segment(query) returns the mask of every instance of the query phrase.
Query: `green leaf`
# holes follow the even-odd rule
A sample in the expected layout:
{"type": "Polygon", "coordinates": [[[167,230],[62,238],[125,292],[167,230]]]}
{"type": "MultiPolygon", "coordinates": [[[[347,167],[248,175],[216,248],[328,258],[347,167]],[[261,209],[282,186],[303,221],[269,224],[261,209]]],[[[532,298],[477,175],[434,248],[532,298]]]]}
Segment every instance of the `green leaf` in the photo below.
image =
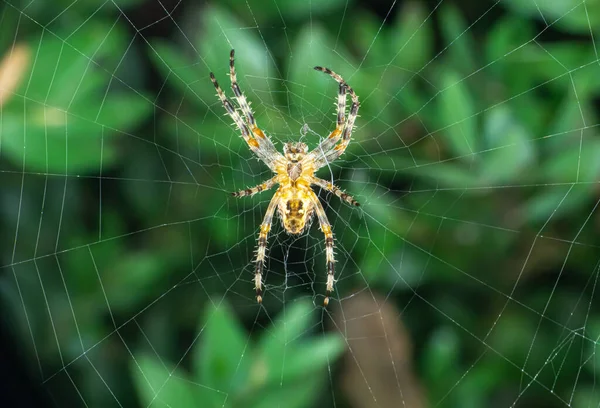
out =
{"type": "MultiPolygon", "coordinates": [[[[594,183],[600,180],[600,146],[600,141],[594,138],[586,137],[584,132],[583,139],[579,137],[573,139],[571,144],[560,151],[554,152],[540,170],[540,174],[544,181],[548,183],[594,183]]],[[[587,186],[590,190],[594,189],[594,184],[587,186]]]]}
{"type": "Polygon", "coordinates": [[[429,383],[432,384],[438,384],[438,387],[443,389],[445,385],[451,384],[460,371],[458,364],[460,343],[459,338],[454,330],[450,326],[442,327],[435,331],[426,344],[424,354],[424,370],[429,383]]]}
{"type": "Polygon", "coordinates": [[[480,66],[474,59],[476,47],[471,36],[471,32],[468,27],[465,20],[456,7],[448,3],[444,3],[441,9],[440,19],[442,35],[448,48],[444,51],[442,55],[448,55],[454,67],[458,69],[465,75],[473,73],[480,66]]]}
{"type": "Polygon", "coordinates": [[[589,36],[591,31],[597,28],[600,21],[600,2],[596,0],[592,0],[584,2],[576,2],[549,0],[537,0],[533,2],[518,0],[509,0],[503,2],[504,6],[522,15],[538,19],[549,25],[551,24],[569,31],[589,36]]]}
{"type": "Polygon", "coordinates": [[[569,147],[562,147],[563,151],[556,150],[538,170],[538,176],[543,183],[554,184],[558,183],[563,185],[545,187],[525,204],[524,210],[528,220],[535,221],[545,221],[551,216],[555,219],[561,216],[565,216],[581,210],[589,201],[593,197],[596,184],[600,178],[600,162],[597,158],[600,154],[600,141],[583,137],[581,148],[575,139],[569,147]]]}
{"type": "Polygon", "coordinates": [[[110,254],[113,258],[104,257],[101,259],[120,259],[119,263],[105,273],[103,277],[105,289],[113,312],[124,311],[130,310],[153,291],[160,279],[169,273],[169,265],[165,264],[163,256],[160,252],[135,252],[131,251],[124,254],[110,254]],[[136,288],[136,291],[131,291],[132,286],[136,288]]]}
{"type": "MultiPolygon", "coordinates": [[[[36,51],[35,64],[31,76],[31,81],[24,81],[23,90],[27,87],[27,92],[22,92],[31,100],[42,102],[52,107],[71,111],[75,97],[79,97],[86,101],[85,95],[94,94],[94,100],[101,100],[106,90],[106,86],[100,86],[107,83],[112,79],[110,72],[115,70],[120,59],[125,53],[127,46],[125,39],[125,33],[119,26],[115,27],[112,23],[93,22],[83,26],[72,35],[64,36],[58,36],[43,34],[29,42],[31,49],[36,51]],[[69,41],[65,42],[60,39],[66,37],[69,41]],[[101,65],[96,61],[103,60],[101,65]]],[[[101,105],[96,104],[97,110],[101,105]]]]}
{"type": "MultiPolygon", "coordinates": [[[[252,3],[248,3],[246,7],[239,7],[239,0],[227,0],[222,2],[227,4],[228,9],[236,10],[237,13],[242,14],[245,18],[256,22],[260,28],[274,21],[280,21],[283,19],[287,22],[295,22],[308,19],[310,17],[314,18],[323,15],[328,16],[328,14],[334,13],[341,16],[345,7],[351,8],[352,0],[331,0],[318,2],[290,0],[265,1],[258,3],[256,7],[252,3]]],[[[334,21],[332,25],[339,25],[339,23],[334,21]]]]}
{"type": "Polygon", "coordinates": [[[122,137],[130,137],[126,134],[126,129],[134,128],[142,124],[143,120],[152,112],[154,106],[152,102],[143,96],[135,94],[122,93],[116,94],[109,94],[102,103],[100,100],[97,104],[90,104],[85,111],[83,109],[78,112],[83,118],[87,117],[91,121],[97,122],[100,131],[104,125],[105,134],[107,133],[122,137]]]}
{"type": "Polygon", "coordinates": [[[0,55],[5,55],[12,47],[14,40],[15,40],[14,35],[17,26],[20,21],[19,18],[19,13],[18,9],[12,7],[8,7],[4,6],[0,15],[0,55]]]}
{"type": "Polygon", "coordinates": [[[377,169],[384,170],[392,170],[421,178],[429,184],[440,188],[445,187],[453,189],[460,189],[478,186],[478,176],[472,171],[452,161],[444,162],[440,161],[426,162],[415,166],[414,160],[398,157],[391,156],[378,158],[374,160],[377,169]]]}
{"type": "MultiPolygon", "coordinates": [[[[208,76],[208,71],[204,64],[200,63],[193,63],[186,58],[172,43],[161,40],[155,40],[149,47],[149,56],[153,60],[154,64],[167,82],[168,86],[172,86],[182,95],[186,95],[192,102],[200,107],[205,108],[218,102],[214,88],[208,76]]],[[[222,58],[226,58],[225,52],[222,58]]]]}
{"type": "Polygon", "coordinates": [[[290,379],[314,373],[326,367],[337,359],[344,350],[345,344],[342,338],[338,335],[324,335],[315,339],[308,339],[288,347],[286,351],[285,359],[279,362],[281,371],[279,378],[285,378],[290,379]]]}
{"type": "Polygon", "coordinates": [[[442,128],[443,140],[447,140],[448,146],[455,155],[460,156],[469,156],[478,150],[477,132],[476,109],[475,105],[465,81],[461,79],[457,73],[449,69],[442,72],[442,90],[438,97],[439,121],[442,128]]]}
{"type": "MultiPolygon", "coordinates": [[[[491,28],[487,37],[484,49],[487,62],[494,63],[487,68],[495,72],[499,70],[503,71],[508,74],[507,63],[506,59],[510,57],[517,48],[529,42],[535,35],[533,31],[531,21],[514,15],[510,15],[499,19],[491,28]]],[[[519,75],[518,71],[515,75],[519,75]]]]}
{"type": "Polygon", "coordinates": [[[266,388],[261,390],[258,396],[258,400],[250,405],[251,408],[269,408],[282,406],[282,401],[285,401],[285,408],[307,408],[314,407],[316,401],[321,402],[321,391],[327,383],[327,379],[323,376],[318,376],[312,375],[300,380],[296,379],[287,382],[284,377],[284,385],[277,384],[272,387],[266,388]]]}
{"type": "Polygon", "coordinates": [[[485,118],[484,133],[483,133],[486,149],[491,151],[483,153],[484,158],[480,163],[480,168],[479,172],[482,185],[490,185],[507,182],[519,175],[534,159],[536,151],[530,140],[531,137],[523,126],[517,120],[509,108],[501,105],[488,112],[485,118]]]}
{"type": "Polygon", "coordinates": [[[4,155],[18,165],[25,164],[26,167],[35,171],[64,174],[77,174],[98,172],[101,164],[108,165],[114,162],[117,156],[114,146],[110,143],[109,132],[105,132],[104,149],[102,145],[102,127],[77,119],[67,121],[68,115],[63,112],[43,110],[38,106],[30,105],[34,108],[27,111],[29,120],[24,121],[20,113],[5,112],[0,127],[2,131],[2,151],[4,155]]]}
{"type": "Polygon", "coordinates": [[[600,374],[600,355],[597,351],[598,346],[597,343],[598,339],[600,339],[600,320],[595,316],[591,321],[587,322],[585,330],[586,338],[595,340],[586,345],[586,351],[587,355],[593,355],[593,358],[589,359],[585,366],[590,373],[596,374],[600,374]]]}
{"type": "Polygon", "coordinates": [[[195,349],[194,362],[194,369],[196,380],[200,383],[214,389],[227,393],[231,393],[242,387],[244,382],[248,381],[249,364],[248,353],[248,335],[237,321],[226,305],[220,305],[216,307],[209,307],[204,324],[201,328],[202,338],[201,346],[195,349]]]}
{"type": "Polygon", "coordinates": [[[349,8],[353,2],[352,0],[333,0],[312,2],[310,1],[284,0],[277,0],[277,9],[280,13],[276,17],[281,18],[281,15],[287,19],[298,20],[303,20],[309,17],[313,17],[337,11],[342,12],[344,8],[349,8]]]}
{"type": "Polygon", "coordinates": [[[419,283],[424,283],[423,276],[423,266],[428,260],[423,258],[423,252],[416,249],[410,245],[406,245],[404,238],[411,236],[418,236],[428,232],[422,218],[418,217],[418,211],[411,211],[411,207],[406,202],[400,201],[394,192],[386,191],[375,184],[369,183],[367,189],[373,189],[370,193],[362,192],[370,198],[364,207],[370,216],[362,222],[366,222],[364,235],[360,234],[360,240],[354,235],[348,238],[348,245],[357,245],[356,252],[362,255],[359,262],[361,273],[370,286],[379,284],[388,287],[394,287],[398,290],[417,287],[419,283]],[[388,260],[401,259],[401,276],[398,275],[398,264],[388,260]]]}
{"type": "Polygon", "coordinates": [[[528,221],[533,222],[545,222],[551,217],[555,221],[563,217],[571,215],[588,203],[592,195],[589,187],[584,184],[571,189],[570,186],[553,186],[545,188],[525,203],[523,207],[523,211],[528,221]]]}
{"type": "Polygon", "coordinates": [[[359,50],[358,55],[368,55],[368,59],[370,63],[370,67],[375,66],[386,66],[389,62],[390,58],[389,51],[390,47],[386,37],[386,32],[381,32],[381,20],[375,15],[365,10],[361,10],[359,14],[355,17],[356,22],[351,32],[353,45],[359,50]]]}
{"type": "Polygon", "coordinates": [[[305,301],[297,301],[287,307],[279,316],[272,329],[264,334],[259,343],[259,352],[268,354],[272,349],[280,346],[297,339],[307,331],[313,321],[313,308],[311,304],[305,301]]]}
{"type": "Polygon", "coordinates": [[[312,68],[319,66],[327,67],[339,74],[351,84],[353,84],[349,77],[352,68],[349,64],[352,60],[342,48],[338,45],[336,54],[331,52],[334,47],[334,41],[323,27],[313,24],[302,29],[295,40],[293,47],[293,57],[290,61],[289,72],[288,94],[290,107],[302,120],[308,123],[311,128],[315,128],[314,122],[321,124],[325,128],[330,128],[334,120],[335,107],[333,106],[338,92],[338,85],[331,77],[321,72],[317,72],[312,68]]]}
{"type": "Polygon", "coordinates": [[[456,388],[450,396],[451,401],[456,401],[456,405],[460,405],[463,408],[478,408],[486,406],[489,396],[498,385],[499,379],[506,378],[513,373],[505,369],[506,365],[501,363],[494,364],[486,361],[486,363],[478,364],[469,369],[469,375],[464,376],[460,381],[460,386],[456,388]]]}
{"type": "MultiPolygon", "coordinates": [[[[229,70],[229,53],[231,49],[235,49],[235,64],[238,82],[241,89],[245,94],[249,101],[254,102],[253,109],[260,110],[264,105],[273,106],[273,98],[281,86],[281,82],[274,79],[280,76],[280,72],[275,66],[271,53],[266,47],[257,30],[243,29],[247,24],[235,18],[233,14],[223,8],[216,6],[209,6],[202,9],[201,19],[203,29],[198,41],[199,51],[191,50],[195,55],[199,53],[203,58],[202,65],[198,67],[199,77],[206,88],[212,94],[212,98],[217,102],[213,86],[208,76],[209,71],[213,72],[224,90],[230,89],[228,76],[229,70]]],[[[220,109],[217,114],[222,115],[220,109]]]]}
{"type": "MultiPolygon", "coordinates": [[[[589,385],[581,385],[576,387],[573,391],[573,397],[569,402],[572,407],[593,407],[600,406],[600,396],[598,393],[597,386],[593,383],[589,385]]],[[[594,353],[594,357],[598,355],[598,353],[594,353]]]]}
{"type": "MultiPolygon", "coordinates": [[[[546,123],[547,127],[545,131],[551,136],[547,142],[556,151],[564,151],[565,140],[579,139],[581,134],[581,130],[587,127],[586,122],[593,118],[593,110],[589,108],[587,103],[575,99],[573,92],[569,92],[560,102],[556,108],[552,110],[552,120],[548,123],[546,123]]],[[[584,135],[589,134],[589,130],[585,130],[584,135]]]]}
{"type": "Polygon", "coordinates": [[[159,360],[154,357],[144,355],[135,359],[135,364],[130,365],[133,373],[133,379],[144,406],[151,407],[191,407],[196,406],[201,400],[204,406],[213,407],[217,407],[217,404],[211,405],[207,404],[208,400],[204,397],[211,394],[214,400],[220,399],[222,403],[227,396],[205,388],[199,387],[186,379],[185,374],[178,370],[173,371],[166,368],[159,360]]]}
{"type": "Polygon", "coordinates": [[[116,160],[117,152],[112,140],[114,129],[125,132],[131,127],[139,124],[153,108],[153,103],[138,94],[121,92],[107,91],[107,87],[112,78],[104,69],[115,70],[119,60],[117,56],[125,54],[126,46],[122,30],[96,23],[90,23],[69,37],[68,45],[55,36],[42,35],[36,43],[28,45],[32,49],[39,48],[34,64],[26,70],[31,71],[30,79],[23,80],[16,95],[24,94],[26,99],[14,95],[3,109],[2,132],[2,149],[7,158],[32,170],[63,174],[79,174],[98,171],[101,166],[108,167],[116,160]],[[87,56],[93,54],[95,59],[103,59],[102,69],[87,56]]]}
{"type": "Polygon", "coordinates": [[[257,357],[265,367],[264,382],[275,381],[281,378],[282,373],[285,366],[285,360],[290,348],[300,340],[300,336],[304,334],[309,328],[313,319],[313,308],[311,304],[303,301],[299,301],[286,308],[284,313],[281,314],[271,331],[266,332],[260,340],[257,351],[257,357]]]}
{"type": "Polygon", "coordinates": [[[65,174],[78,174],[98,172],[101,167],[107,168],[118,159],[117,147],[114,143],[115,134],[112,129],[124,130],[136,125],[151,111],[151,104],[136,95],[111,95],[106,98],[103,104],[98,99],[86,101],[87,105],[79,105],[77,116],[60,110],[34,103],[27,103],[25,121],[23,118],[24,112],[13,108],[6,110],[3,115],[1,140],[3,153],[15,163],[21,165],[24,159],[27,168],[38,171],[65,174]],[[92,118],[98,116],[97,120],[84,118],[92,118]],[[102,109],[99,113],[100,105],[102,109]]]}
{"type": "Polygon", "coordinates": [[[391,28],[390,41],[387,48],[398,54],[394,60],[397,65],[411,71],[416,72],[425,66],[425,65],[432,57],[433,43],[433,33],[431,23],[431,18],[427,18],[428,13],[422,2],[407,2],[397,15],[399,16],[391,28]]]}

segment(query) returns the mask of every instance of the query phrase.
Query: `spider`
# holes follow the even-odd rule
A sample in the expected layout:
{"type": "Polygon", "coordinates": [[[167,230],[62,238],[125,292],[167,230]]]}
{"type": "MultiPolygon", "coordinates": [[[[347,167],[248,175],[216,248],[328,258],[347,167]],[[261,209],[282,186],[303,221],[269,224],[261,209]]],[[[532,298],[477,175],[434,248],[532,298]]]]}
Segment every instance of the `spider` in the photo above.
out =
{"type": "Polygon", "coordinates": [[[331,225],[328,220],[323,207],[311,186],[315,185],[332,193],[350,205],[360,206],[355,199],[335,185],[314,175],[317,170],[326,166],[344,153],[350,141],[359,107],[358,97],[353,90],[340,76],[329,69],[318,66],[313,68],[329,75],[340,84],[337,101],[337,119],[336,128],[310,153],[306,144],[301,142],[288,142],[283,145],[283,155],[277,151],[271,139],[258,127],[249,105],[237,82],[234,64],[234,49],[230,53],[230,67],[229,72],[232,89],[243,116],[238,111],[224,93],[211,71],[210,78],[227,113],[233,120],[251,151],[275,173],[273,177],[263,183],[231,194],[235,197],[251,196],[271,188],[276,184],[280,184],[269,204],[260,228],[255,266],[254,284],[258,303],[262,303],[263,287],[262,276],[265,260],[268,234],[270,230],[274,214],[277,210],[283,226],[287,233],[294,235],[301,234],[310,224],[315,212],[319,221],[321,230],[325,236],[327,276],[325,304],[327,307],[334,284],[334,240],[331,225]],[[346,94],[351,95],[352,103],[349,114],[346,118],[346,94]]]}

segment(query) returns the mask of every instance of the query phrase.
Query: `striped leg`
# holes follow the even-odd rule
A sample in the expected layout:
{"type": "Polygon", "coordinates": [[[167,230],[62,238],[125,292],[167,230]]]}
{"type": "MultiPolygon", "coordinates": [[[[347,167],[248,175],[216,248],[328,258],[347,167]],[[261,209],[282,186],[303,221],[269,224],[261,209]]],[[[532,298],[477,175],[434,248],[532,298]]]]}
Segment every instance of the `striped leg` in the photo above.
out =
{"type": "Polygon", "coordinates": [[[330,296],[333,290],[334,280],[334,266],[335,262],[333,248],[334,250],[334,240],[331,225],[327,219],[325,211],[318,198],[313,192],[311,198],[315,207],[315,211],[319,221],[321,230],[325,236],[326,258],[327,271],[326,296],[324,300],[324,306],[328,306],[330,296]]]}
{"type": "Polygon", "coordinates": [[[261,225],[258,240],[255,274],[254,283],[255,281],[256,297],[258,303],[262,303],[263,286],[262,283],[262,273],[264,266],[266,254],[267,239],[268,233],[270,230],[274,213],[280,200],[280,193],[276,192],[271,201],[268,207],[261,225]]]}
{"type": "Polygon", "coordinates": [[[232,118],[240,131],[241,131],[243,139],[244,139],[254,153],[259,154],[259,144],[254,138],[250,136],[250,132],[247,125],[236,110],[231,102],[229,101],[220,87],[213,73],[211,71],[210,76],[211,80],[217,92],[218,96],[230,117],[232,118]]]}
{"type": "Polygon", "coordinates": [[[338,187],[332,183],[322,179],[315,177],[313,177],[311,181],[312,183],[326,190],[331,192],[342,200],[347,202],[348,204],[356,206],[360,206],[360,203],[355,200],[352,196],[346,193],[338,187]]]}
{"type": "Polygon", "coordinates": [[[277,179],[277,175],[263,183],[251,188],[247,188],[247,189],[231,193],[235,197],[251,196],[257,193],[267,190],[271,188],[275,185],[277,179]]]}
{"type": "Polygon", "coordinates": [[[235,63],[235,52],[232,48],[230,52],[230,74],[231,86],[237,101],[245,117],[251,131],[258,142],[265,145],[271,150],[276,150],[272,142],[264,133],[261,129],[257,127],[255,118],[249,105],[238,84],[234,63],[235,63]]]}
{"type": "Polygon", "coordinates": [[[324,163],[318,163],[324,165],[336,159],[343,154],[349,144],[356,119],[358,114],[359,104],[358,97],[350,86],[346,83],[342,77],[329,69],[317,66],[314,69],[325,73],[329,75],[338,82],[341,86],[343,85],[347,92],[351,97],[352,103],[348,117],[344,124],[344,128],[342,133],[341,142],[333,147],[333,149],[325,153],[324,158],[324,163]]]}
{"type": "Polygon", "coordinates": [[[345,122],[346,98],[346,93],[347,85],[344,83],[340,83],[339,87],[337,105],[337,120],[336,127],[325,140],[323,140],[315,150],[315,152],[323,154],[332,149],[338,141],[339,141],[343,131],[345,122]]]}

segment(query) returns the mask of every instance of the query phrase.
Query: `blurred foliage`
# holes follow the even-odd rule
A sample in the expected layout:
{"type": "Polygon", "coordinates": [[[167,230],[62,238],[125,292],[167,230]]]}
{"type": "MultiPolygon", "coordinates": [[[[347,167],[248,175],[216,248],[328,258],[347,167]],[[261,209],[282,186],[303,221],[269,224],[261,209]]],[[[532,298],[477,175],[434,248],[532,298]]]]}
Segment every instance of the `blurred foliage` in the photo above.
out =
{"type": "MultiPolygon", "coordinates": [[[[332,394],[337,406],[349,406],[324,373],[345,349],[340,338],[316,331],[311,313],[324,293],[324,257],[318,232],[295,244],[278,237],[273,243],[264,308],[258,313],[253,298],[250,268],[256,232],[268,198],[231,201],[226,193],[259,183],[269,172],[248,151],[216,99],[207,73],[213,70],[228,93],[228,50],[235,47],[237,75],[262,127],[277,142],[295,140],[307,124],[310,146],[332,129],[336,83],[311,68],[323,64],[344,76],[363,101],[354,140],[341,160],[319,175],[334,178],[364,205],[357,212],[323,194],[337,237],[340,277],[336,289],[339,299],[363,289],[384,293],[406,323],[417,346],[414,357],[429,401],[450,407],[506,406],[517,400],[521,406],[595,406],[600,402],[595,378],[599,366],[594,341],[600,334],[600,312],[595,297],[597,214],[600,146],[597,111],[600,83],[597,49],[600,2],[505,1],[501,12],[473,26],[458,7],[445,1],[434,13],[421,2],[404,2],[383,22],[367,5],[344,1],[312,2],[277,0],[260,7],[228,0],[204,6],[185,1],[176,14],[160,7],[154,22],[166,22],[172,32],[154,35],[130,19],[147,11],[145,1],[13,1],[2,4],[0,35],[0,73],[0,230],[3,240],[0,291],[5,318],[28,351],[30,362],[60,406],[149,406],[201,406],[290,407],[324,406],[332,394]]],[[[330,369],[330,378],[342,375],[330,369]]]]}
{"type": "Polygon", "coordinates": [[[191,378],[179,368],[168,368],[156,357],[148,355],[136,358],[133,370],[138,388],[146,406],[154,405],[155,400],[159,406],[247,407],[252,408],[279,406],[282,400],[287,401],[285,406],[297,408],[313,406],[319,397],[318,389],[322,388],[323,379],[321,374],[327,367],[328,362],[335,359],[344,349],[344,342],[336,335],[326,335],[314,340],[306,338],[306,333],[310,330],[313,307],[310,303],[296,303],[288,308],[284,316],[263,334],[256,345],[248,344],[248,336],[226,306],[208,307],[206,317],[198,331],[202,336],[202,342],[195,347],[191,378]]]}

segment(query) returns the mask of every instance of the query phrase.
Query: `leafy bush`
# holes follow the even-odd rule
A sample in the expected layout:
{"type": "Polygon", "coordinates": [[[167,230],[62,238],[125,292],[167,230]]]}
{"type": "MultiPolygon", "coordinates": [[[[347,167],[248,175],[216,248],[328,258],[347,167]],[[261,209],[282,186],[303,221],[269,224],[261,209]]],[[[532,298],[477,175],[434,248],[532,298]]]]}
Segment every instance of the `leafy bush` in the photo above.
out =
{"type": "MultiPolygon", "coordinates": [[[[337,362],[345,352],[354,358],[348,338],[326,333],[347,300],[364,293],[386,295],[417,346],[413,356],[429,402],[446,406],[564,406],[598,406],[596,345],[600,315],[595,299],[598,182],[600,172],[597,105],[600,85],[596,34],[600,2],[504,1],[489,13],[443,3],[433,13],[421,2],[408,2],[382,20],[369,5],[343,1],[305,2],[278,0],[262,7],[230,1],[200,6],[187,1],[171,10],[164,4],[150,26],[139,26],[136,18],[151,12],[152,1],[5,2],[0,27],[0,178],[1,290],[6,322],[27,352],[29,363],[60,406],[184,406],[303,407],[327,405],[327,387],[342,388],[337,362]],[[263,181],[270,172],[255,160],[223,112],[207,74],[212,70],[227,89],[228,50],[236,48],[238,78],[255,111],[258,124],[278,143],[305,137],[311,147],[333,128],[337,84],[311,67],[326,65],[343,75],[361,98],[360,116],[349,151],[320,175],[335,180],[363,204],[358,211],[322,194],[336,234],[338,277],[335,306],[321,310],[325,276],[322,236],[316,230],[298,241],[273,234],[264,307],[255,306],[251,279],[256,230],[270,195],[234,202],[227,193],[263,181]],[[316,326],[313,309],[322,311],[316,326]],[[169,31],[151,31],[162,23],[169,31]]],[[[336,406],[353,406],[335,392],[336,406]]]]}

